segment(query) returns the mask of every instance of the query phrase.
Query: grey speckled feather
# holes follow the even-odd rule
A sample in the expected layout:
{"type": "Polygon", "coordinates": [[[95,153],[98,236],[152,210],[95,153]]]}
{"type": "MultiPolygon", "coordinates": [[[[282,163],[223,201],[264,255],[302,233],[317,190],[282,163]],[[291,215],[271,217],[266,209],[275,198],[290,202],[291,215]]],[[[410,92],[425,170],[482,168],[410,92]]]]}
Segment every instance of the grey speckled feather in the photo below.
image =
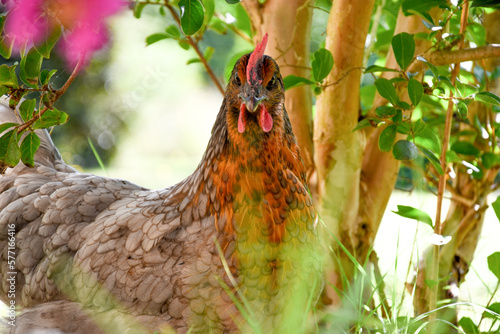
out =
{"type": "MultiPolygon", "coordinates": [[[[318,245],[315,227],[317,215],[307,190],[305,172],[284,106],[284,90],[278,67],[267,55],[262,62],[262,71],[270,71],[265,80],[275,79],[273,86],[261,80],[268,91],[267,111],[273,119],[273,129],[263,133],[255,116],[247,116],[245,133],[238,133],[236,126],[241,101],[236,75],[244,79],[247,54],[236,65],[206,151],[196,171],[177,185],[162,190],[149,190],[126,181],[79,173],[64,163],[46,131],[37,131],[42,143],[35,157],[35,168],[27,168],[22,163],[0,175],[0,270],[3,278],[16,271],[16,306],[26,309],[18,318],[17,334],[37,327],[71,333],[98,333],[117,321],[134,333],[171,327],[180,333],[227,333],[243,328],[249,316],[268,330],[285,332],[304,326],[307,306],[317,295],[321,287],[321,263],[316,260],[318,245]],[[15,226],[15,270],[10,269],[8,263],[8,226],[15,226]],[[244,319],[232,299],[242,299],[250,310],[244,319]],[[287,313],[288,330],[280,315],[287,313]]],[[[0,99],[0,123],[16,121],[15,113],[8,107],[8,100],[0,99]]],[[[10,301],[8,280],[0,282],[0,299],[6,303],[10,301]]]]}

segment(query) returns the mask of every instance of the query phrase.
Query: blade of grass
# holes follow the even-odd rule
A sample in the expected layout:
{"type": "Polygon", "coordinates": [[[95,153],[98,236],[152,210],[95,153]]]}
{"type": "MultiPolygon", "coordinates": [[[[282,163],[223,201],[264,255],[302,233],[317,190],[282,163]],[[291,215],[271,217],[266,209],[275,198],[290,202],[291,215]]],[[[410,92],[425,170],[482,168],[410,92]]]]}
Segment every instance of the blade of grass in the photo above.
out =
{"type": "Polygon", "coordinates": [[[109,176],[106,169],[104,164],[92,141],[91,141],[90,137],[87,137],[89,145],[100,167],[107,176],[109,176]]]}

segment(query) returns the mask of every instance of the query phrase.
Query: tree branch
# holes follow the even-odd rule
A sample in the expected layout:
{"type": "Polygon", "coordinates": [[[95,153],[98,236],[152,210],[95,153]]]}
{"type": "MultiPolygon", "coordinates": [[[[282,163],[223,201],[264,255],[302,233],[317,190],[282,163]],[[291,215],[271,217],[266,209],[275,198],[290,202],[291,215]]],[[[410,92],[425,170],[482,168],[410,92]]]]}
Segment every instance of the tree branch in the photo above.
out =
{"type": "MultiPolygon", "coordinates": [[[[500,44],[490,44],[488,45],[475,48],[471,48],[455,50],[441,50],[432,52],[426,55],[424,54],[425,59],[431,63],[437,66],[452,64],[469,61],[477,61],[483,59],[500,57],[500,44]]],[[[422,65],[415,61],[409,69],[410,72],[417,72],[419,66],[422,65]]]]}
{"type": "MultiPolygon", "coordinates": [[[[204,56],[199,47],[197,42],[193,40],[192,36],[184,35],[187,41],[195,51],[210,77],[222,95],[224,95],[225,91],[222,85],[210,66],[204,56]]],[[[165,5],[178,25],[181,26],[180,18],[178,14],[170,3],[166,0],[165,1],[165,5]]]]}
{"type": "MultiPolygon", "coordinates": [[[[441,215],[443,198],[446,185],[446,170],[447,166],[446,155],[450,141],[454,104],[452,100],[449,99],[445,122],[444,136],[442,146],[442,150],[440,158],[441,166],[444,173],[439,176],[438,193],[434,233],[438,235],[442,235],[442,228],[441,215]]],[[[462,49],[464,42],[464,35],[467,24],[467,19],[469,11],[469,2],[466,0],[463,4],[460,29],[460,35],[462,36],[458,44],[458,49],[462,49]]],[[[433,250],[433,258],[431,276],[431,280],[439,283],[439,259],[440,245],[434,245],[433,250]]],[[[429,311],[432,311],[436,309],[437,304],[439,284],[435,284],[433,287],[429,287],[429,311]]],[[[451,82],[454,86],[460,70],[460,61],[456,61],[451,76],[451,82]]],[[[429,316],[429,322],[431,327],[430,332],[434,329],[437,312],[431,312],[429,316]]],[[[450,91],[450,97],[453,97],[453,91],[450,91]]]]}
{"type": "MultiPolygon", "coordinates": [[[[83,56],[78,62],[75,67],[69,78],[61,88],[55,92],[53,96],[50,100],[50,104],[54,103],[63,95],[74,80],[83,66],[84,60],[83,56]]],[[[23,132],[28,128],[46,112],[50,109],[49,106],[46,106],[36,114],[28,121],[19,126],[17,133],[19,134],[23,132]]]]}

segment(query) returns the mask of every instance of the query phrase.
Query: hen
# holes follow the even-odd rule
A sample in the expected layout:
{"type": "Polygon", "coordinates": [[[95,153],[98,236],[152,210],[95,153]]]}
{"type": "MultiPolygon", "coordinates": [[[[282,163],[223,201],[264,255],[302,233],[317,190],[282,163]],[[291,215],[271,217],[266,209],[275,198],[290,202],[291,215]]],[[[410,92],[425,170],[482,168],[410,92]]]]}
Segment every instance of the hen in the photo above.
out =
{"type": "MultiPolygon", "coordinates": [[[[56,329],[70,333],[127,332],[152,331],[167,325],[181,333],[221,333],[262,329],[266,332],[299,332],[304,328],[306,315],[322,287],[319,240],[316,229],[318,218],[306,184],[305,171],[284,105],[284,85],[278,66],[272,58],[264,55],[267,34],[253,52],[240,58],[234,68],[204,156],[193,174],[174,186],[160,190],[149,190],[126,181],[79,173],[64,163],[46,132],[38,132],[43,142],[35,157],[35,169],[19,165],[0,176],[0,238],[2,283],[0,287],[3,303],[27,309],[17,317],[12,332],[23,333],[35,328],[56,329]],[[11,257],[15,252],[15,268],[9,268],[11,257]],[[15,294],[8,294],[12,289],[12,277],[15,278],[15,294]]],[[[4,98],[1,109],[2,122],[12,121],[16,117],[4,98]]]]}

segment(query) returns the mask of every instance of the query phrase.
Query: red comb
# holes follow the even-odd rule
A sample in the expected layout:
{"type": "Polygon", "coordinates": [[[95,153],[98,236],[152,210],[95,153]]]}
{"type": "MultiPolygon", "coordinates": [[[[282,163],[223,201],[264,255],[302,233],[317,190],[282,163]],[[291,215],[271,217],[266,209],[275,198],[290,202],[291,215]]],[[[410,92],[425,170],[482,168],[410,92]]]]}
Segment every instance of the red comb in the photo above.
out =
{"type": "Polygon", "coordinates": [[[267,43],[268,38],[268,34],[266,33],[263,37],[262,42],[258,43],[254,50],[250,56],[247,66],[247,81],[252,82],[258,81],[257,80],[257,71],[258,65],[262,60],[267,43]]]}

